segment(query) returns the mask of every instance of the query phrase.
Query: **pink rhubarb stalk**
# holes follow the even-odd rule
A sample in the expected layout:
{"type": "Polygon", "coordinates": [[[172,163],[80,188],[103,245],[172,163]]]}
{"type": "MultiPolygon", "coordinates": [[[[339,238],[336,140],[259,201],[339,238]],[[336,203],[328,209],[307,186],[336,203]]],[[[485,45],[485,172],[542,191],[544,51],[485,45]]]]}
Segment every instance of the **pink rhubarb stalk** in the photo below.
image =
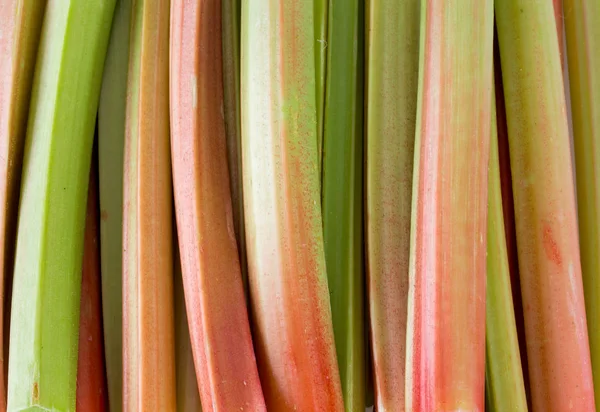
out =
{"type": "Polygon", "coordinates": [[[493,9],[492,0],[429,0],[421,4],[421,54],[415,150],[407,340],[406,387],[406,411],[484,411],[486,246],[488,168],[492,91],[493,9]]]}

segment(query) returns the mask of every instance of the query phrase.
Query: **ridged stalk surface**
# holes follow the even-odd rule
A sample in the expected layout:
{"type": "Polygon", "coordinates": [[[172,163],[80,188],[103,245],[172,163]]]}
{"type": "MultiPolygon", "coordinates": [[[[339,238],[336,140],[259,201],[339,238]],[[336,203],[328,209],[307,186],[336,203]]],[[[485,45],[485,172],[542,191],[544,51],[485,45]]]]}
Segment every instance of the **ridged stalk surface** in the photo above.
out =
{"type": "Polygon", "coordinates": [[[406,389],[406,411],[484,411],[485,342],[485,293],[488,165],[491,116],[493,36],[493,5],[491,0],[456,0],[440,2],[431,0],[421,3],[421,49],[415,150],[407,336],[406,389]]]}
{"type": "Polygon", "coordinates": [[[227,145],[223,112],[221,0],[184,1],[174,0],[172,4],[170,80],[171,117],[172,127],[171,144],[177,225],[188,320],[200,395],[204,411],[266,411],[254,353],[234,229],[232,207],[227,168],[227,145]]]}
{"type": "Polygon", "coordinates": [[[292,0],[245,0],[242,5],[241,92],[244,196],[251,303],[253,313],[255,346],[262,385],[269,410],[315,410],[342,411],[344,407],[336,356],[324,255],[317,142],[317,124],[315,90],[314,12],[312,3],[292,0]]]}
{"type": "Polygon", "coordinates": [[[524,309],[525,330],[533,411],[591,411],[595,410],[581,270],[567,115],[555,18],[552,3],[524,0],[509,0],[495,3],[508,128],[520,278],[524,309]]]}

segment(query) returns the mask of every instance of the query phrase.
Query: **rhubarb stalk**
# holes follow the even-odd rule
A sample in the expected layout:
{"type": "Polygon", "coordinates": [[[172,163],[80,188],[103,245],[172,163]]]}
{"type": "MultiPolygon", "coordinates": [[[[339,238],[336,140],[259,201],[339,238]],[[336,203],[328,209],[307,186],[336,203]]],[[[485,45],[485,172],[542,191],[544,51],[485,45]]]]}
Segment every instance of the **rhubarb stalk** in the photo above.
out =
{"type": "Polygon", "coordinates": [[[527,405],[513,303],[507,246],[504,224],[498,144],[496,121],[495,99],[492,99],[491,131],[488,188],[487,254],[486,315],[486,391],[487,405],[490,412],[501,412],[506,411],[527,412],[527,405]]]}
{"type": "Polygon", "coordinates": [[[75,409],[81,278],[87,192],[95,120],[105,55],[115,0],[50,0],[46,7],[36,65],[25,147],[19,213],[11,315],[10,346],[16,349],[9,352],[8,410],[42,408],[66,411],[75,409]]]}
{"type": "Polygon", "coordinates": [[[123,244],[123,403],[125,411],[175,411],[175,380],[173,294],[172,223],[172,191],[169,146],[169,0],[133,0],[128,81],[127,90],[124,181],[123,244]]]}
{"type": "Polygon", "coordinates": [[[376,407],[381,411],[393,410],[399,405],[404,406],[406,336],[412,183],[418,78],[419,46],[419,1],[370,0],[369,10],[368,71],[366,158],[366,236],[368,301],[376,407]]]}
{"type": "Polygon", "coordinates": [[[323,153],[324,114],[325,106],[325,90],[327,73],[328,47],[328,16],[330,0],[314,0],[314,26],[315,68],[317,125],[317,153],[319,169],[319,176],[321,176],[322,169],[323,153]]]}
{"type": "Polygon", "coordinates": [[[517,241],[521,289],[524,305],[524,318],[533,411],[594,411],[594,398],[582,282],[568,125],[554,10],[551,2],[523,0],[506,0],[495,3],[508,129],[511,167],[515,207],[517,241]]]}
{"type": "Polygon", "coordinates": [[[598,325],[600,318],[600,139],[600,2],[592,0],[577,1],[565,0],[564,5],[566,11],[565,20],[571,99],[571,109],[573,124],[577,186],[577,196],[580,251],[590,348],[596,398],[598,403],[600,395],[600,332],[598,325]]]}
{"type": "Polygon", "coordinates": [[[330,0],[329,5],[326,90],[325,97],[322,172],[322,205],[325,254],[337,357],[346,411],[365,411],[364,267],[363,262],[363,72],[363,40],[364,3],[360,0],[330,0]]]}
{"type": "Polygon", "coordinates": [[[6,380],[8,348],[8,329],[10,305],[9,287],[11,282],[14,260],[17,214],[23,154],[31,89],[36,55],[46,1],[42,0],[8,0],[0,4],[0,84],[0,345],[4,345],[0,351],[0,410],[6,410],[6,380]]]}
{"type": "Polygon", "coordinates": [[[237,410],[266,411],[254,353],[233,226],[232,206],[227,169],[227,152],[225,126],[222,111],[223,102],[221,24],[221,0],[186,1],[174,0],[172,4],[171,39],[171,103],[173,171],[176,213],[186,305],[200,395],[205,411],[230,411],[237,410]]]}
{"type": "Polygon", "coordinates": [[[123,187],[126,101],[131,13],[131,0],[117,0],[104,69],[98,112],[98,143],[99,177],[101,272],[103,325],[109,411],[118,412],[123,409],[122,398],[122,262],[123,187]]]}
{"type": "Polygon", "coordinates": [[[407,331],[406,411],[484,411],[485,309],[487,188],[492,89],[493,5],[491,0],[456,0],[444,1],[428,0],[421,4],[421,48],[415,150],[407,331]]]}
{"type": "Polygon", "coordinates": [[[269,410],[340,411],[344,408],[334,340],[324,255],[317,136],[313,3],[291,0],[245,0],[242,9],[242,54],[241,58],[243,178],[250,288],[253,313],[255,343],[262,384],[269,410]]]}
{"type": "Polygon", "coordinates": [[[76,409],[80,411],[103,412],[107,409],[107,398],[102,325],[99,239],[97,162],[93,159],[89,178],[83,259],[80,312],[80,325],[78,355],[76,409]]]}

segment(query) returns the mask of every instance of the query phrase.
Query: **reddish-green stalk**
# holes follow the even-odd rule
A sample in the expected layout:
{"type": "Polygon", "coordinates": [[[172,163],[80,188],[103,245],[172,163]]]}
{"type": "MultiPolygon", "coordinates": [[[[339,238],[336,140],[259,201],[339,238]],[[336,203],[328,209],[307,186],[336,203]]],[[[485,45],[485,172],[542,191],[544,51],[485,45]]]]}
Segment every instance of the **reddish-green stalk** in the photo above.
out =
{"type": "Polygon", "coordinates": [[[270,410],[328,411],[337,412],[344,409],[334,341],[324,255],[317,136],[313,3],[294,0],[245,0],[242,6],[242,78],[242,132],[244,197],[251,297],[257,358],[267,405],[270,410]]]}
{"type": "Polygon", "coordinates": [[[491,0],[452,0],[443,2],[429,0],[421,4],[421,47],[415,152],[407,336],[406,387],[406,411],[484,411],[486,229],[489,144],[491,119],[493,38],[493,5],[491,0]]]}
{"type": "Polygon", "coordinates": [[[376,407],[381,411],[394,410],[399,405],[404,405],[406,336],[412,183],[418,78],[419,46],[419,1],[370,0],[368,9],[369,19],[367,23],[370,28],[368,41],[367,70],[366,182],[366,237],[368,304],[373,364],[373,371],[376,407]]]}
{"type": "Polygon", "coordinates": [[[582,282],[567,114],[554,10],[551,2],[523,0],[505,0],[495,2],[507,120],[514,199],[521,290],[524,304],[524,315],[530,384],[533,411],[594,411],[594,398],[582,282]]]}
{"type": "Polygon", "coordinates": [[[172,190],[169,145],[169,0],[132,0],[131,34],[126,115],[123,233],[123,409],[127,411],[175,411],[175,376],[173,298],[172,221],[172,190]]]}
{"type": "Polygon", "coordinates": [[[174,0],[172,4],[170,69],[173,173],[177,224],[188,319],[200,394],[204,411],[230,411],[237,410],[266,411],[253,348],[233,224],[232,208],[227,169],[227,152],[225,126],[222,111],[223,102],[221,24],[221,0],[202,0],[198,2],[174,0]]]}
{"type": "Polygon", "coordinates": [[[80,322],[78,356],[76,409],[80,411],[101,412],[107,410],[107,393],[105,369],[102,325],[100,267],[99,234],[99,215],[97,171],[97,162],[93,157],[88,188],[86,223],[83,258],[80,313],[80,322]]]}
{"type": "Polygon", "coordinates": [[[35,60],[46,0],[7,0],[0,3],[0,65],[0,346],[0,378],[0,410],[6,409],[6,389],[8,345],[8,333],[10,305],[10,299],[7,293],[11,282],[14,259],[17,216],[21,171],[31,88],[32,84],[35,60]]]}
{"type": "Polygon", "coordinates": [[[565,0],[565,19],[573,127],[575,162],[576,166],[579,234],[579,242],[581,250],[581,260],[587,319],[596,402],[600,407],[600,330],[598,326],[600,319],[600,97],[600,3],[596,0],[585,0],[579,1],[565,0]]]}

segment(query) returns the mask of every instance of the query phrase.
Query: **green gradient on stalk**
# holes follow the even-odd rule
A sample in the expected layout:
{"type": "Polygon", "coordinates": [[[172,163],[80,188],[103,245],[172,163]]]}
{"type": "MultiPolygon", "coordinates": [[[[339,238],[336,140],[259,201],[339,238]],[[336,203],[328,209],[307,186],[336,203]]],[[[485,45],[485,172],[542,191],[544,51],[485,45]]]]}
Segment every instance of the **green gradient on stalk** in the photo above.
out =
{"type": "Polygon", "coordinates": [[[25,149],[12,306],[10,346],[19,350],[11,350],[9,360],[8,410],[40,410],[75,411],[81,275],[87,192],[94,128],[104,62],[115,2],[108,0],[50,0],[47,5],[36,66],[25,149]]]}
{"type": "Polygon", "coordinates": [[[328,41],[328,12],[330,0],[314,0],[314,32],[315,46],[316,96],[317,124],[317,146],[319,170],[322,172],[323,153],[323,143],[325,107],[325,92],[327,77],[328,41]]]}
{"type": "Polygon", "coordinates": [[[502,412],[506,411],[523,412],[527,411],[527,406],[512,297],[507,249],[505,236],[501,187],[495,102],[493,97],[492,104],[490,152],[488,184],[488,211],[487,256],[486,313],[486,392],[487,404],[490,412],[502,412]]]}
{"type": "Polygon", "coordinates": [[[108,396],[110,411],[115,412],[122,410],[122,256],[123,189],[125,120],[131,10],[131,0],[117,0],[104,69],[98,113],[98,143],[100,206],[101,213],[100,230],[102,298],[104,344],[107,374],[108,396]]]}
{"type": "Polygon", "coordinates": [[[363,239],[363,75],[363,2],[359,0],[331,0],[329,4],[326,93],[325,97],[322,184],[322,200],[325,254],[337,356],[346,411],[365,411],[364,290],[363,239]]]}
{"type": "Polygon", "coordinates": [[[577,198],[579,225],[579,239],[587,321],[596,401],[596,405],[600,407],[600,330],[598,326],[600,321],[600,3],[596,0],[564,0],[565,22],[571,98],[571,109],[573,125],[577,187],[577,198]]]}

